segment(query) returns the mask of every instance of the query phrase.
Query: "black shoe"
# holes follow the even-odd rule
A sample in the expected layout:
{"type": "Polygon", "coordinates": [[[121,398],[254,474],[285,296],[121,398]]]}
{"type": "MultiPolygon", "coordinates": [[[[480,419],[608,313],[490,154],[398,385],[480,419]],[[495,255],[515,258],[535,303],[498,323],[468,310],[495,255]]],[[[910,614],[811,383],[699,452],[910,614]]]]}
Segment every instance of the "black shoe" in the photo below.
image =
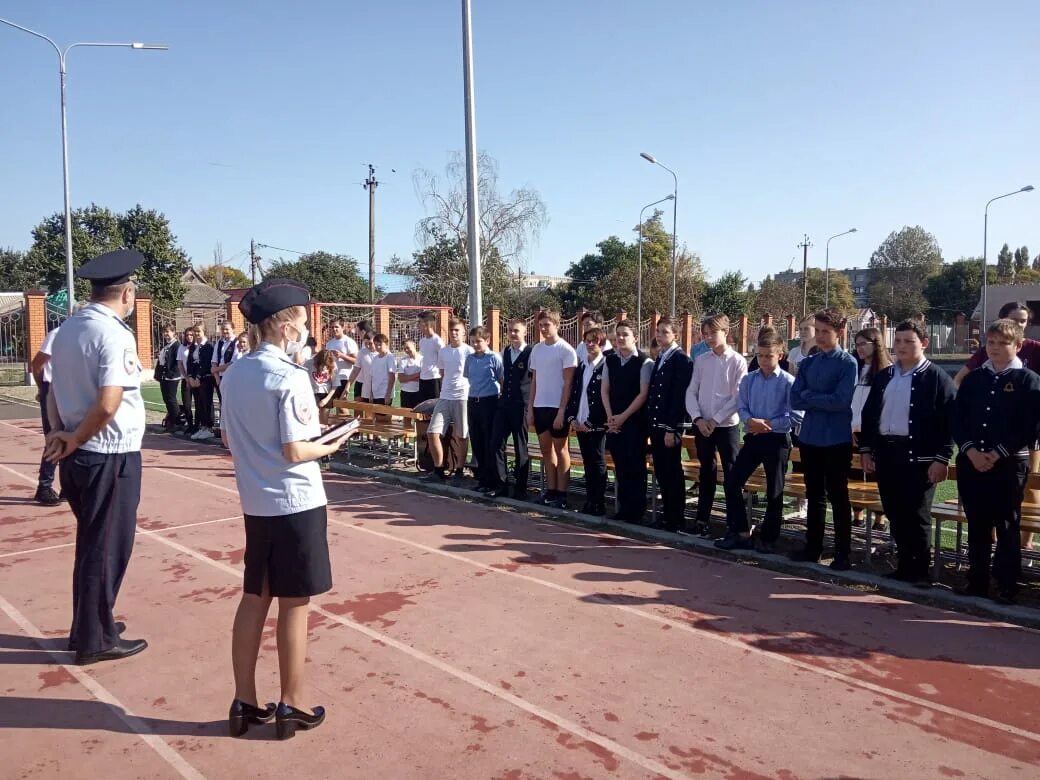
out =
{"type": "MultiPolygon", "coordinates": [[[[124,632],[126,628],[126,624],[122,621],[116,621],[115,626],[117,634],[121,636],[124,632]]],[[[70,651],[76,651],[77,649],[76,644],[70,636],[67,649],[70,651]]]]}
{"type": "MultiPolygon", "coordinates": [[[[512,497],[518,500],[528,500],[528,492],[526,487],[520,487],[514,486],[512,490],[512,497]]],[[[504,491],[507,488],[503,488],[504,491]]]]}
{"type": "Polygon", "coordinates": [[[293,737],[297,729],[308,730],[315,728],[322,724],[325,718],[325,709],[319,706],[313,708],[313,714],[309,714],[304,711],[283,703],[278,703],[276,713],[276,728],[278,740],[288,739],[293,737]]]}
{"type": "Polygon", "coordinates": [[[106,650],[94,653],[76,653],[76,663],[81,666],[101,662],[126,658],[137,654],[147,648],[147,643],[145,639],[129,640],[118,639],[115,646],[106,650]]]}
{"type": "Polygon", "coordinates": [[[802,549],[800,550],[792,551],[787,557],[792,561],[801,562],[819,563],[820,553],[815,553],[807,549],[802,549]]]}
{"type": "Polygon", "coordinates": [[[234,699],[230,708],[228,718],[230,736],[237,737],[244,735],[248,730],[249,724],[266,724],[274,718],[277,706],[275,703],[267,703],[265,708],[260,708],[237,699],[234,699]]]}
{"type": "Polygon", "coordinates": [[[968,583],[961,586],[954,588],[954,592],[958,595],[973,597],[988,597],[989,593],[989,588],[983,585],[971,583],[968,583]]]}
{"type": "Polygon", "coordinates": [[[765,554],[776,554],[778,551],[775,541],[767,541],[759,539],[754,543],[754,548],[757,552],[765,554]]]}
{"type": "Polygon", "coordinates": [[[883,578],[896,581],[905,582],[915,582],[918,578],[908,571],[897,568],[897,569],[883,575],[883,578]]]}
{"type": "Polygon", "coordinates": [[[496,486],[491,488],[486,489],[485,494],[487,497],[493,499],[501,497],[509,497],[509,491],[507,486],[496,486]]]}
{"type": "Polygon", "coordinates": [[[849,556],[846,554],[837,554],[829,565],[829,568],[835,571],[848,571],[851,567],[849,556]]]}
{"type": "Polygon", "coordinates": [[[748,550],[753,549],[753,544],[750,537],[744,537],[737,534],[729,534],[726,537],[715,542],[714,546],[718,549],[730,551],[731,550],[748,550]]]}
{"type": "Polygon", "coordinates": [[[41,505],[51,507],[56,506],[62,503],[64,499],[49,486],[40,486],[37,490],[33,499],[41,505]]]}
{"type": "Polygon", "coordinates": [[[567,495],[558,493],[548,502],[546,502],[546,505],[558,509],[568,509],[567,499],[567,495]]]}
{"type": "Polygon", "coordinates": [[[1017,595],[1018,589],[999,588],[997,595],[993,599],[998,603],[1004,605],[1013,605],[1017,603],[1017,595]]]}
{"type": "Polygon", "coordinates": [[[444,484],[448,481],[445,473],[434,470],[423,477],[424,482],[436,484],[444,484]]]}

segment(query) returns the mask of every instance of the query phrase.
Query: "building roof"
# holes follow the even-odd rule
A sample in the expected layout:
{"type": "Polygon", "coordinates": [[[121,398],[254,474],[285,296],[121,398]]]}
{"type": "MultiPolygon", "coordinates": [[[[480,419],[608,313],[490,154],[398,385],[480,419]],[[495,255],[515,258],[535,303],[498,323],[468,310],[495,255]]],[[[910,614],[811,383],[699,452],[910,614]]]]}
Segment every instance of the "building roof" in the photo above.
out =
{"type": "Polygon", "coordinates": [[[194,305],[223,305],[228,298],[226,293],[210,286],[206,284],[192,281],[185,281],[186,291],[182,306],[187,307],[194,305]]]}
{"type": "Polygon", "coordinates": [[[6,314],[14,311],[18,311],[24,304],[25,298],[23,292],[0,292],[0,314],[6,314]]]}
{"type": "Polygon", "coordinates": [[[409,306],[416,306],[420,304],[418,296],[410,292],[389,292],[376,302],[377,304],[386,305],[409,306]]]}

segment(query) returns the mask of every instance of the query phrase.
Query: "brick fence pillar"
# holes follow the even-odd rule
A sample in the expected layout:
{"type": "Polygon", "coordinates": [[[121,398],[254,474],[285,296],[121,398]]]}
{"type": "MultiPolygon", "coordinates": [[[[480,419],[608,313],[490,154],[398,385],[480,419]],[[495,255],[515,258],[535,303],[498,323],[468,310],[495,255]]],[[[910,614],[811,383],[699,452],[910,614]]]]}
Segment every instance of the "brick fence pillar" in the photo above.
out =
{"type": "Polygon", "coordinates": [[[748,335],[748,316],[741,314],[738,320],[738,331],[736,341],[737,352],[742,355],[747,355],[748,335]]]}
{"type": "Polygon", "coordinates": [[[761,322],[762,327],[771,327],[773,319],[771,313],[766,313],[762,315],[761,322]]]}
{"type": "Polygon", "coordinates": [[[148,295],[138,293],[135,301],[134,333],[137,343],[138,357],[143,371],[147,374],[151,374],[154,366],[154,361],[152,335],[152,298],[148,295]]]}
{"type": "Polygon", "coordinates": [[[244,316],[238,308],[238,303],[228,300],[225,305],[226,309],[226,321],[230,322],[234,331],[236,336],[246,330],[246,324],[244,316]]]}
{"type": "Polygon", "coordinates": [[[689,312],[682,315],[680,328],[680,339],[681,347],[689,354],[694,345],[694,318],[689,312]]]}
{"type": "Polygon", "coordinates": [[[796,318],[794,314],[788,314],[786,317],[788,339],[791,340],[798,339],[799,337],[796,318]]]}
{"type": "Polygon", "coordinates": [[[448,336],[448,322],[450,318],[450,311],[446,308],[439,308],[436,312],[437,317],[436,328],[437,332],[445,342],[447,342],[448,336]]]}
{"type": "Polygon", "coordinates": [[[25,385],[35,384],[29,366],[41,346],[47,332],[46,303],[46,294],[38,290],[25,292],[25,337],[26,341],[25,354],[25,385]]]}
{"type": "Polygon", "coordinates": [[[374,324],[375,332],[389,336],[390,326],[390,311],[388,306],[384,305],[376,305],[374,308],[374,324]]]}
{"type": "Polygon", "coordinates": [[[487,310],[485,318],[485,328],[489,334],[489,341],[490,347],[493,351],[497,352],[502,349],[501,337],[502,333],[501,320],[501,311],[497,308],[491,308],[487,310]]]}

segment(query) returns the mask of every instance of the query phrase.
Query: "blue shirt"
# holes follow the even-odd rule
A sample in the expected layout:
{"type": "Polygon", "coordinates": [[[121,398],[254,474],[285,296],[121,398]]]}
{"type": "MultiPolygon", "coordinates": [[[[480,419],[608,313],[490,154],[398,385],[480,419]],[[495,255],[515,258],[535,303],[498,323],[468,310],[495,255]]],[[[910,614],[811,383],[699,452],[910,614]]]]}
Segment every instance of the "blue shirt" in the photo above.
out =
{"type": "Polygon", "coordinates": [[[464,367],[463,374],[469,381],[469,398],[481,398],[499,395],[500,391],[503,372],[503,364],[500,356],[496,351],[486,350],[483,354],[473,353],[467,356],[464,367]]]}
{"type": "Polygon", "coordinates": [[[694,360],[702,354],[704,354],[711,350],[706,341],[703,340],[696,343],[693,348],[690,354],[691,359],[694,360]]]}
{"type": "Polygon", "coordinates": [[[746,426],[750,418],[763,419],[768,422],[774,433],[788,433],[801,414],[792,410],[790,396],[795,379],[792,375],[777,367],[768,378],[759,369],[746,375],[740,382],[738,397],[738,414],[741,422],[746,426]]]}
{"type": "Polygon", "coordinates": [[[924,357],[908,371],[904,372],[898,362],[894,364],[891,378],[884,391],[882,408],[879,425],[879,431],[882,436],[909,436],[909,425],[913,375],[928,362],[924,357]]]}
{"type": "Polygon", "coordinates": [[[804,412],[804,419],[798,436],[800,441],[812,446],[825,447],[851,443],[852,400],[858,375],[858,366],[854,357],[839,346],[829,352],[820,351],[801,360],[791,393],[791,406],[804,412]]]}

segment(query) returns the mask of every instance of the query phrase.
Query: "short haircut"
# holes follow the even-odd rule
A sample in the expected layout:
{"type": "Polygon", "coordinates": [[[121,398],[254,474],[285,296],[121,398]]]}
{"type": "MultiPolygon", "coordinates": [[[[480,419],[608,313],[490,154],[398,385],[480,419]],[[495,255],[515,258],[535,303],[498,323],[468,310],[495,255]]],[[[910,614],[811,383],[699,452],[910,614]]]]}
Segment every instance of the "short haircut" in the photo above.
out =
{"type": "Polygon", "coordinates": [[[764,348],[777,348],[783,351],[786,344],[774,327],[764,327],[760,329],[757,338],[757,346],[764,348]]]}
{"type": "Polygon", "coordinates": [[[831,307],[818,311],[813,315],[813,319],[817,322],[830,327],[837,331],[843,330],[845,328],[847,321],[845,314],[839,309],[831,307]]]}
{"type": "Polygon", "coordinates": [[[387,335],[382,333],[376,333],[372,340],[376,344],[385,344],[389,343],[389,339],[387,335]]]}
{"type": "Polygon", "coordinates": [[[711,331],[716,331],[720,330],[729,332],[730,328],[730,321],[727,315],[723,314],[714,314],[706,316],[702,319],[701,326],[702,330],[707,329],[711,331]]]}
{"type": "Polygon", "coordinates": [[[922,342],[928,338],[927,334],[921,322],[915,319],[906,319],[897,324],[894,331],[895,333],[904,332],[914,332],[922,342]]]}
{"type": "Polygon", "coordinates": [[[481,338],[479,339],[489,340],[489,331],[482,326],[475,326],[469,332],[469,337],[472,339],[481,338]]]}
{"type": "Polygon", "coordinates": [[[100,284],[95,282],[91,282],[91,300],[100,301],[107,301],[120,297],[127,286],[133,286],[135,282],[127,281],[122,283],[112,284],[100,284]]]}
{"type": "Polygon", "coordinates": [[[359,332],[366,332],[371,333],[375,330],[371,322],[364,319],[360,319],[356,324],[356,326],[359,332]]]}
{"type": "Polygon", "coordinates": [[[410,338],[408,339],[407,339],[402,342],[402,346],[405,346],[410,345],[414,348],[417,346],[415,340],[410,338]]]}
{"type": "Polygon", "coordinates": [[[420,322],[429,323],[435,323],[437,319],[437,315],[433,312],[429,311],[424,311],[419,314],[418,318],[420,322]]]}
{"type": "Polygon", "coordinates": [[[341,328],[345,328],[346,322],[343,317],[339,317],[334,319],[330,322],[330,326],[333,325],[337,325],[341,327],[341,328]]]}
{"type": "Polygon", "coordinates": [[[536,319],[540,322],[547,319],[559,327],[560,321],[560,314],[554,311],[541,311],[536,319]]]}
{"type": "Polygon", "coordinates": [[[590,320],[596,323],[603,324],[604,322],[604,318],[601,312],[597,310],[586,311],[581,317],[582,321],[590,320]]]}
{"type": "Polygon", "coordinates": [[[606,343],[606,335],[604,329],[597,327],[591,327],[584,332],[583,341],[587,342],[591,338],[595,338],[600,347],[606,343]]]}
{"type": "Polygon", "coordinates": [[[456,318],[451,318],[448,322],[448,328],[461,327],[464,329],[466,324],[462,319],[456,318]]]}
{"type": "Polygon", "coordinates": [[[523,318],[515,318],[508,321],[507,326],[511,327],[515,325],[521,325],[526,331],[527,325],[527,321],[523,318]]]}
{"type": "Polygon", "coordinates": [[[634,335],[637,332],[635,326],[629,319],[623,319],[616,323],[615,328],[614,327],[615,332],[622,328],[626,328],[633,332],[634,335]]]}
{"type": "Polygon", "coordinates": [[[1001,306],[998,313],[998,319],[1003,319],[1008,318],[1013,311],[1024,310],[1029,314],[1030,319],[1032,319],[1032,313],[1027,304],[1021,301],[1012,301],[1001,306]]]}
{"type": "Polygon", "coordinates": [[[799,327],[807,325],[815,326],[815,315],[808,315],[802,319],[799,323],[799,327]]]}
{"type": "Polygon", "coordinates": [[[991,335],[995,335],[1003,337],[1015,344],[1020,344],[1024,338],[1024,330],[1018,323],[1013,320],[1003,318],[995,321],[986,329],[987,336],[991,335]]]}
{"type": "Polygon", "coordinates": [[[678,333],[678,331],[674,321],[670,316],[665,315],[660,318],[657,323],[657,329],[663,326],[669,328],[674,333],[678,333]]]}

